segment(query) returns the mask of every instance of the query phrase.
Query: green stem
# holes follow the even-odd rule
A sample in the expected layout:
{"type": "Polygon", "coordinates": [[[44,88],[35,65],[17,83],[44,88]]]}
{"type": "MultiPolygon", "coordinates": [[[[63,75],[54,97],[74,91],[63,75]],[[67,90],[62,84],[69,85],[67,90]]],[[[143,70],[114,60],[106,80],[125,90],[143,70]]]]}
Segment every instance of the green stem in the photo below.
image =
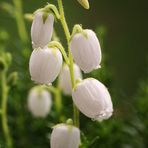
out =
{"type": "Polygon", "coordinates": [[[65,18],[63,5],[62,0],[58,0],[59,9],[60,15],[60,19],[64,30],[67,41],[68,45],[69,44],[70,36],[70,32],[65,18]]]}
{"type": "MultiPolygon", "coordinates": [[[[69,63],[69,67],[71,79],[72,87],[73,89],[75,86],[74,72],[73,67],[73,59],[70,49],[69,40],[70,42],[70,37],[71,37],[69,29],[65,18],[63,4],[62,0],[58,0],[59,9],[60,15],[60,20],[64,30],[67,41],[68,47],[69,63]]],[[[79,112],[76,106],[73,104],[73,111],[74,125],[77,127],[79,127],[79,112]]]]}
{"type": "Polygon", "coordinates": [[[24,44],[25,43],[28,41],[28,37],[25,25],[24,18],[22,10],[22,1],[20,0],[13,0],[14,5],[15,9],[15,17],[18,29],[18,31],[20,38],[24,44]]]}
{"type": "Polygon", "coordinates": [[[54,13],[57,19],[60,19],[60,15],[55,5],[51,4],[49,4],[45,7],[45,10],[48,9],[46,10],[50,9],[49,10],[51,9],[54,13]]]}
{"type": "Polygon", "coordinates": [[[61,91],[60,84],[59,86],[59,81],[58,79],[58,84],[57,88],[53,86],[49,86],[47,85],[42,87],[44,87],[54,94],[55,98],[55,102],[54,100],[55,104],[55,107],[56,111],[58,114],[60,118],[60,121],[62,121],[63,116],[61,116],[62,104],[61,91]]]}
{"type": "Polygon", "coordinates": [[[54,86],[44,85],[46,86],[42,86],[46,88],[51,92],[55,94],[57,90],[56,89],[54,86]]]}
{"type": "Polygon", "coordinates": [[[2,126],[3,130],[7,145],[8,148],[12,148],[13,147],[12,145],[12,141],[9,130],[8,126],[7,115],[7,100],[8,96],[9,88],[6,83],[6,74],[4,71],[1,76],[1,80],[2,96],[2,103],[1,110],[2,126]]]}
{"type": "Polygon", "coordinates": [[[59,80],[58,83],[57,89],[55,95],[55,106],[57,111],[59,115],[59,117],[62,109],[62,104],[61,91],[59,84],[59,80]]]}
{"type": "MultiPolygon", "coordinates": [[[[45,86],[45,88],[46,88],[55,95],[55,106],[58,113],[60,112],[62,107],[61,98],[61,90],[59,86],[59,83],[56,89],[54,86],[45,86]]],[[[44,87],[44,86],[43,85],[43,87],[44,87]]]]}
{"type": "Polygon", "coordinates": [[[66,64],[70,65],[69,64],[69,60],[65,51],[62,45],[57,41],[51,41],[48,45],[48,47],[57,47],[61,52],[65,60],[66,64]]]}

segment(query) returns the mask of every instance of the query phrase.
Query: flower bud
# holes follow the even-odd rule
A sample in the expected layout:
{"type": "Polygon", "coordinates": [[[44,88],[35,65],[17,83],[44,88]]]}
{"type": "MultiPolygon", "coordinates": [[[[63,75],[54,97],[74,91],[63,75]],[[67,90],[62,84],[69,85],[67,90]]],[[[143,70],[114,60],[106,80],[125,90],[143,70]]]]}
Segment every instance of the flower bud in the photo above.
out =
{"type": "Polygon", "coordinates": [[[74,34],[71,40],[70,45],[71,51],[76,64],[86,73],[88,73],[95,69],[99,68],[100,67],[101,57],[101,50],[99,41],[96,36],[96,35],[92,30],[86,29],[81,33],[78,33],[74,34]]]}
{"type": "Polygon", "coordinates": [[[41,48],[35,49],[33,51],[30,58],[29,67],[31,78],[31,79],[37,83],[44,84],[48,84],[53,82],[59,74],[62,67],[62,63],[63,61],[61,53],[58,49],[59,48],[50,48],[46,47],[42,49],[41,48]]]}
{"type": "Polygon", "coordinates": [[[88,0],[77,0],[85,9],[89,9],[89,4],[88,0]]]}
{"type": "Polygon", "coordinates": [[[71,125],[61,124],[58,125],[53,128],[53,130],[51,134],[50,144],[51,148],[78,148],[80,143],[80,133],[79,129],[71,125]]]}
{"type": "Polygon", "coordinates": [[[34,87],[30,90],[28,98],[28,108],[34,117],[46,117],[50,111],[52,103],[51,97],[50,93],[46,90],[38,86],[36,87],[34,87]]]}
{"type": "Polygon", "coordinates": [[[113,107],[110,95],[107,89],[102,83],[97,80],[93,78],[89,78],[87,79],[86,79],[77,84],[77,86],[73,89],[72,96],[74,102],[78,109],[85,115],[90,118],[91,118],[95,120],[102,121],[102,120],[107,119],[111,116],[113,111],[113,107]]]}
{"type": "MultiPolygon", "coordinates": [[[[63,68],[60,75],[60,85],[63,91],[66,95],[71,95],[72,93],[72,87],[70,73],[68,65],[65,64],[63,67],[63,68]]],[[[83,79],[82,78],[82,75],[80,70],[78,66],[75,64],[73,65],[74,75],[75,80],[79,78],[83,79]]]]}
{"type": "Polygon", "coordinates": [[[54,17],[52,14],[49,14],[45,12],[37,11],[35,14],[32,25],[31,30],[31,35],[33,46],[33,48],[37,48],[39,47],[43,48],[45,46],[50,42],[52,35],[53,31],[54,17]]]}

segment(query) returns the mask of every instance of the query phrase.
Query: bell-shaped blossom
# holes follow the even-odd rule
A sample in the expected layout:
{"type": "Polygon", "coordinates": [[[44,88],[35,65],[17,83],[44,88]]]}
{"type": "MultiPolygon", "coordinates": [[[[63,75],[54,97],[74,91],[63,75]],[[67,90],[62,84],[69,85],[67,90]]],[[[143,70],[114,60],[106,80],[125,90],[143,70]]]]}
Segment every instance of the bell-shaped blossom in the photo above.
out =
{"type": "Polygon", "coordinates": [[[86,29],[82,31],[84,32],[74,34],[72,38],[70,43],[70,47],[75,63],[86,73],[88,73],[95,69],[96,69],[100,67],[101,57],[101,50],[99,41],[96,35],[92,30],[86,29]]]}
{"type": "Polygon", "coordinates": [[[37,86],[37,87],[32,88],[29,93],[28,98],[28,108],[30,112],[31,112],[34,117],[41,117],[43,118],[47,116],[51,109],[52,103],[51,97],[50,93],[46,90],[42,88],[37,86]]]}
{"type": "Polygon", "coordinates": [[[86,79],[77,84],[75,88],[73,89],[72,96],[74,102],[77,107],[82,113],[88,117],[93,119],[94,120],[103,121],[101,120],[107,119],[111,116],[113,111],[113,107],[110,95],[106,87],[99,81],[93,78],[90,78],[86,79]]]}
{"type": "MultiPolygon", "coordinates": [[[[69,68],[67,64],[66,63],[63,67],[63,68],[60,74],[60,85],[64,93],[64,94],[69,95],[73,94],[72,93],[72,86],[70,74],[69,68]]],[[[79,67],[75,64],[73,65],[74,75],[75,80],[79,78],[82,79],[82,74],[79,67]]]]}
{"type": "Polygon", "coordinates": [[[37,83],[44,84],[48,84],[53,82],[59,74],[62,67],[62,63],[63,61],[61,52],[56,48],[50,48],[46,47],[42,49],[41,48],[35,49],[33,51],[31,55],[29,63],[29,67],[31,78],[31,79],[37,83]]]}
{"type": "Polygon", "coordinates": [[[52,134],[51,132],[50,144],[51,148],[78,148],[80,143],[80,133],[79,129],[71,125],[61,124],[57,125],[53,128],[52,134]]]}
{"type": "Polygon", "coordinates": [[[33,47],[34,48],[40,48],[38,47],[42,48],[47,45],[50,41],[52,36],[53,30],[54,18],[53,14],[48,14],[44,12],[40,11],[37,11],[35,14],[31,28],[31,36],[33,47]]]}

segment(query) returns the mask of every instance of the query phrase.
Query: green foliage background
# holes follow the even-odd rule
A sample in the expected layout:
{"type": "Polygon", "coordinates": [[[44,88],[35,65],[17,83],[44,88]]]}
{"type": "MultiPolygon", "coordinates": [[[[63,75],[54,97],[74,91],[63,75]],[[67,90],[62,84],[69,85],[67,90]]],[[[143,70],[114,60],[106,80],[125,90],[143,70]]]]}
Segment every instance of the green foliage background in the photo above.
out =
{"type": "MultiPolygon", "coordinates": [[[[72,30],[73,25],[77,23],[83,24],[83,28],[90,28],[96,31],[98,37],[101,41],[103,57],[102,68],[84,76],[85,77],[91,76],[96,78],[101,81],[107,86],[111,93],[114,106],[114,113],[113,117],[106,121],[99,123],[92,121],[81,114],[80,118],[82,134],[83,148],[99,148],[144,148],[148,147],[148,143],[147,139],[148,135],[148,73],[147,74],[148,66],[148,53],[147,36],[148,32],[147,7],[147,0],[142,1],[138,0],[133,1],[123,0],[120,1],[116,0],[112,1],[102,0],[90,0],[91,9],[89,11],[85,10],[78,4],[76,0],[63,0],[65,7],[66,18],[69,26],[72,30]]],[[[26,43],[21,40],[18,31],[16,22],[13,15],[13,11],[9,6],[9,12],[4,10],[3,7],[4,2],[7,2],[12,5],[15,0],[0,0],[0,51],[9,52],[13,55],[13,60],[11,65],[10,72],[17,71],[19,75],[19,78],[16,86],[11,89],[8,101],[8,117],[9,125],[13,139],[15,148],[44,148],[49,147],[49,139],[51,131],[51,126],[59,122],[59,116],[55,111],[54,104],[50,115],[45,119],[36,119],[32,117],[27,108],[27,94],[30,88],[35,85],[30,79],[28,67],[28,63],[32,48],[31,46],[30,31],[31,22],[25,21],[25,24],[27,28],[28,40],[26,43]]],[[[22,0],[24,14],[33,12],[40,7],[42,7],[46,4],[47,0],[22,0]]],[[[72,102],[70,97],[63,96],[63,109],[61,114],[65,116],[65,119],[72,117],[72,102]]],[[[65,37],[61,27],[58,23],[55,23],[55,27],[62,43],[66,46],[65,37]]],[[[0,147],[5,147],[5,142],[1,127],[0,125],[0,147]]],[[[51,0],[47,2],[56,4],[56,0],[51,0]]]]}

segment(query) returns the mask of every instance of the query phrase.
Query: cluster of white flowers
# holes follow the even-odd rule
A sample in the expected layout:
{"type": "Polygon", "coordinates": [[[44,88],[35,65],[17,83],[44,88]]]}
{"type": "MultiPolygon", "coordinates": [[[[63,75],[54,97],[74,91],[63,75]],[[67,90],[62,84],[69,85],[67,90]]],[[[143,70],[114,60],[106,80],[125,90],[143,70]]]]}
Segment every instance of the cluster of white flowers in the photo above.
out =
{"type": "MultiPolygon", "coordinates": [[[[35,14],[31,29],[31,36],[33,48],[34,49],[31,55],[29,65],[30,74],[32,80],[39,84],[51,84],[57,77],[59,74],[59,82],[62,89],[65,95],[71,95],[74,103],[79,110],[86,116],[95,120],[100,121],[107,119],[111,116],[113,111],[113,107],[110,95],[106,87],[99,81],[93,78],[89,78],[82,80],[82,75],[81,70],[85,73],[93,72],[92,71],[101,67],[100,65],[102,57],[100,44],[98,39],[96,35],[92,30],[88,29],[84,29],[84,31],[80,25],[75,25],[69,44],[71,53],[75,63],[73,65],[74,79],[76,86],[72,88],[71,76],[69,63],[63,64],[62,55],[58,46],[49,46],[53,32],[54,16],[51,12],[45,12],[41,10],[37,10],[35,14]]],[[[71,126],[63,124],[59,124],[58,126],[55,126],[51,135],[51,148],[77,148],[80,143],[80,132],[78,128],[71,126]]],[[[30,110],[34,116],[39,116],[43,117],[47,115],[50,109],[51,105],[51,96],[47,91],[43,89],[39,90],[35,88],[30,91],[28,102],[28,106],[30,110]]],[[[88,1],[84,1],[78,0],[84,7],[88,8],[88,1]]]]}
{"type": "Polygon", "coordinates": [[[42,12],[38,10],[35,14],[31,29],[31,35],[33,47],[34,49],[31,55],[29,64],[29,68],[31,76],[31,79],[37,83],[44,84],[49,84],[53,82],[57,77],[59,74],[62,67],[62,61],[63,63],[62,55],[58,48],[55,47],[51,48],[48,47],[48,44],[51,40],[52,35],[53,31],[54,17],[52,14],[47,14],[42,12]],[[45,17],[44,15],[46,14],[47,16],[45,17]]]}
{"type": "MultiPolygon", "coordinates": [[[[95,120],[101,121],[105,119],[107,119],[112,115],[113,109],[111,98],[109,93],[107,89],[102,83],[97,80],[93,78],[88,78],[83,80],[76,84],[75,88],[72,91],[72,95],[73,101],[79,110],[86,116],[95,120]]],[[[73,35],[70,44],[71,51],[75,62],[80,68],[84,73],[88,73],[92,71],[101,67],[100,65],[102,56],[101,51],[101,49],[99,41],[96,35],[92,30],[88,29],[82,30],[82,28],[78,29],[78,30],[74,28],[76,30],[73,35]]]]}

